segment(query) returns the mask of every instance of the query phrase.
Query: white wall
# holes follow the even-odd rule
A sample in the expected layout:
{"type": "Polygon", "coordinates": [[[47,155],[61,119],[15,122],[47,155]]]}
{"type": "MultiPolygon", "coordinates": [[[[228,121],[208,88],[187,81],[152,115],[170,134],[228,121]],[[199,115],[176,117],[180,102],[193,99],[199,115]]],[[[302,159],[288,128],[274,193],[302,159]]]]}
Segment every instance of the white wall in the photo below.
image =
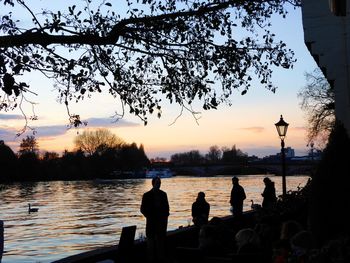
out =
{"type": "Polygon", "coordinates": [[[336,116],[339,120],[343,122],[350,136],[350,84],[349,86],[350,69],[349,65],[350,59],[350,21],[349,14],[350,0],[346,0],[346,4],[347,8],[346,12],[347,16],[336,16],[330,11],[329,0],[302,0],[302,13],[304,32],[304,41],[309,44],[311,54],[317,57],[319,60],[318,64],[320,68],[324,67],[326,70],[326,79],[334,81],[336,116]]]}

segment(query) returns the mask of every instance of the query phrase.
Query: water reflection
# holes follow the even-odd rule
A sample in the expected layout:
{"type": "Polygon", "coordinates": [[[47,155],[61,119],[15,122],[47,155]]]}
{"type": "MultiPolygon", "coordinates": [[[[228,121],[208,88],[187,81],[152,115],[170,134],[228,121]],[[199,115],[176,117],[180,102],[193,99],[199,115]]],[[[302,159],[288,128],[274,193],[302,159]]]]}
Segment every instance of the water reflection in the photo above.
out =
{"type": "MultiPolygon", "coordinates": [[[[142,194],[151,188],[151,181],[147,179],[131,179],[129,180],[118,180],[108,184],[103,184],[92,181],[79,181],[69,182],[59,181],[24,184],[0,185],[0,197],[2,201],[0,206],[1,218],[5,224],[5,252],[3,258],[3,263],[39,262],[49,262],[70,255],[75,254],[101,246],[117,244],[123,226],[137,224],[137,237],[145,234],[145,220],[139,211],[142,194]],[[28,202],[39,208],[39,212],[28,214],[28,202]]],[[[170,206],[169,230],[176,229],[180,226],[185,226],[191,223],[191,206],[199,191],[205,191],[207,201],[211,204],[210,217],[229,215],[229,197],[232,185],[230,177],[216,177],[204,178],[182,177],[176,177],[163,179],[161,188],[167,192],[170,206]]],[[[245,188],[247,195],[244,210],[249,210],[251,198],[256,203],[262,203],[261,193],[263,189],[263,176],[247,176],[240,179],[241,185],[245,188]]],[[[309,177],[302,176],[298,177],[287,177],[287,183],[288,189],[297,189],[299,184],[305,184],[309,177]]],[[[281,194],[281,177],[272,177],[276,185],[277,194],[281,194]]]]}

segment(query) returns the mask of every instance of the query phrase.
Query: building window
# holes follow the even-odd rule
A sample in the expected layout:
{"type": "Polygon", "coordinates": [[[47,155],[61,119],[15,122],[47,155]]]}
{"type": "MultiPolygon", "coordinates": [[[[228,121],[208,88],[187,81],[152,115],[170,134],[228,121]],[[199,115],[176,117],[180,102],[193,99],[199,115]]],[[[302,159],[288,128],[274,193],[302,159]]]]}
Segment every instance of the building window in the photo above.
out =
{"type": "Polygon", "coordinates": [[[329,0],[329,3],[331,11],[335,16],[346,16],[346,0],[329,0]]]}

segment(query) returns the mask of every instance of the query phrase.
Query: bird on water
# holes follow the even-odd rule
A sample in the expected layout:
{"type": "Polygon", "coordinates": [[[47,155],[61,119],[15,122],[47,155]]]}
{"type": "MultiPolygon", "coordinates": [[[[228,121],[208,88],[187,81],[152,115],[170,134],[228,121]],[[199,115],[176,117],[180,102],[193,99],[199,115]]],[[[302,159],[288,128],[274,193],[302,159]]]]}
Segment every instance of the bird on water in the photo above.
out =
{"type": "Polygon", "coordinates": [[[38,212],[39,208],[32,208],[30,202],[28,205],[28,213],[34,212],[38,212]]]}

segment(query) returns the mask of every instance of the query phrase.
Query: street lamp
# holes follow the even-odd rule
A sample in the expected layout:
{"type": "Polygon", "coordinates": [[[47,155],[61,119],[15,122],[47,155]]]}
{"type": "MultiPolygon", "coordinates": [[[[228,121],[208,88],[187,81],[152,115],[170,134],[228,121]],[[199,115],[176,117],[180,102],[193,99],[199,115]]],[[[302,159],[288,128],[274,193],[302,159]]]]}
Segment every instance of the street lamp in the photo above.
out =
{"type": "Polygon", "coordinates": [[[284,121],[282,116],[281,114],[280,120],[276,123],[275,124],[278,134],[281,140],[281,150],[282,168],[282,186],[283,198],[286,197],[286,173],[285,154],[285,146],[284,139],[285,139],[288,127],[289,124],[284,121]]]}

